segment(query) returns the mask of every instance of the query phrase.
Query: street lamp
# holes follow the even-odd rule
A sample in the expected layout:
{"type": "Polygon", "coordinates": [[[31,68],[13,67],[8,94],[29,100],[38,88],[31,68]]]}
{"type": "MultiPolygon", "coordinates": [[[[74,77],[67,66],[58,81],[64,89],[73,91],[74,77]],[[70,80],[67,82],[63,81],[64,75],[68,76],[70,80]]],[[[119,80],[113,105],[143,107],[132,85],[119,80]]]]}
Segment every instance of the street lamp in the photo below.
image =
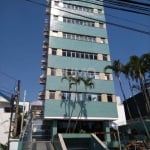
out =
{"type": "Polygon", "coordinates": [[[120,137],[118,125],[116,123],[112,122],[111,125],[111,127],[117,131],[118,139],[119,145],[119,149],[122,150],[121,145],[120,137]]]}

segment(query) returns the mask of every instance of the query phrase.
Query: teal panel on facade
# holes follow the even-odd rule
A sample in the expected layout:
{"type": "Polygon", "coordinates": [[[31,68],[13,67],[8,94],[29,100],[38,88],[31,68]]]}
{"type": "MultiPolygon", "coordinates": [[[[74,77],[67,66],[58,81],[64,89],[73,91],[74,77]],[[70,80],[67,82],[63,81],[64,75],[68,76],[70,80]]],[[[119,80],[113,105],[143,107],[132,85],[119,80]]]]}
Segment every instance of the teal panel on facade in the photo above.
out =
{"type": "MultiPolygon", "coordinates": [[[[109,80],[110,81],[106,80],[93,80],[94,84],[94,88],[92,89],[88,89],[87,92],[96,93],[106,93],[113,94],[115,93],[114,89],[114,85],[113,81],[109,80]]],[[[46,90],[47,88],[47,90],[51,89],[49,90],[53,90],[68,91],[69,90],[69,86],[67,81],[65,80],[64,79],[61,83],[61,77],[53,76],[47,76],[46,90]]],[[[82,82],[78,87],[78,92],[85,92],[85,87],[82,82]]],[[[72,86],[71,91],[76,91],[75,86],[72,86]]]]}
{"type": "Polygon", "coordinates": [[[107,38],[107,36],[106,29],[98,28],[91,27],[78,25],[69,23],[65,23],[56,21],[55,22],[53,21],[51,29],[52,30],[65,32],[70,33],[72,33],[84,35],[93,36],[107,38]],[[91,32],[86,32],[89,31],[91,32]]]}
{"type": "MultiPolygon", "coordinates": [[[[109,61],[103,61],[95,60],[91,60],[76,58],[70,58],[65,56],[63,57],[58,56],[54,55],[49,55],[48,58],[48,67],[58,68],[67,69],[81,70],[86,71],[105,72],[104,71],[104,67],[107,65],[111,65],[111,62],[109,61]]],[[[111,74],[111,70],[107,70],[110,72],[111,74]]]]}
{"type": "MultiPolygon", "coordinates": [[[[74,109],[72,117],[77,117],[79,113],[81,111],[81,112],[81,116],[85,118],[86,119],[92,119],[109,118],[109,121],[112,117],[112,119],[117,118],[117,110],[116,103],[106,102],[85,102],[81,101],[83,102],[77,102],[74,109]],[[82,112],[81,110],[81,106],[82,108],[82,112]]],[[[68,105],[70,104],[66,101],[54,100],[46,100],[45,103],[44,117],[45,119],[52,118],[54,119],[55,117],[62,118],[68,117],[69,111],[71,112],[72,108],[72,105],[68,105]]]]}
{"type": "Polygon", "coordinates": [[[108,44],[96,43],[89,42],[76,40],[65,39],[63,38],[51,37],[49,42],[49,46],[50,44],[51,48],[55,48],[66,49],[78,51],[89,52],[94,53],[109,54],[109,48],[108,44]]]}

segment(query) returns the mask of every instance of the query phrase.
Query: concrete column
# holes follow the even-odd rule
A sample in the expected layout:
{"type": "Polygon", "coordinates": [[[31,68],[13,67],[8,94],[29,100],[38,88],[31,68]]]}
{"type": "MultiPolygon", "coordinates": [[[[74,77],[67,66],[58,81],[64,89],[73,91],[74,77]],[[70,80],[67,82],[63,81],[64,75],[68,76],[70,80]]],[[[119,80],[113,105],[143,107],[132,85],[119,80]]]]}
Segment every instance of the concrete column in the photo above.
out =
{"type": "Polygon", "coordinates": [[[51,135],[53,136],[51,136],[53,140],[54,137],[57,133],[57,120],[53,120],[52,124],[52,128],[51,131],[52,129],[51,135]]]}
{"type": "Polygon", "coordinates": [[[96,22],[95,21],[94,26],[99,28],[100,26],[98,22],[96,22]]]}
{"type": "Polygon", "coordinates": [[[63,37],[63,33],[62,32],[58,32],[57,36],[59,37],[63,37]]]}
{"type": "Polygon", "coordinates": [[[101,43],[101,38],[100,37],[96,37],[96,41],[97,43],[101,43]]]}
{"type": "Polygon", "coordinates": [[[110,60],[110,55],[107,55],[107,60],[110,61],[111,59],[110,60]]]}
{"type": "Polygon", "coordinates": [[[55,94],[55,99],[57,100],[61,100],[61,91],[56,91],[55,94]]]}
{"type": "Polygon", "coordinates": [[[110,74],[110,80],[113,80],[113,76],[114,75],[110,74]]]}
{"type": "Polygon", "coordinates": [[[57,54],[58,56],[62,56],[62,49],[57,49],[57,54]]]}
{"type": "Polygon", "coordinates": [[[101,80],[105,80],[105,73],[99,73],[99,77],[101,80]]]}
{"type": "Polygon", "coordinates": [[[93,10],[94,11],[92,12],[97,14],[98,13],[98,9],[94,8],[93,10]]]}
{"type": "Polygon", "coordinates": [[[45,95],[45,99],[49,99],[49,91],[46,90],[45,95]]]}
{"type": "Polygon", "coordinates": [[[114,95],[112,95],[112,102],[116,102],[116,96],[114,95]]]}
{"type": "Polygon", "coordinates": [[[111,141],[110,129],[109,125],[109,121],[105,121],[103,124],[103,129],[105,133],[104,135],[105,141],[108,145],[111,141]]]}
{"type": "Polygon", "coordinates": [[[50,47],[48,50],[48,54],[52,54],[52,49],[50,47]]]}
{"type": "Polygon", "coordinates": [[[102,54],[98,54],[97,56],[97,60],[103,60],[103,55],[102,54]]]}
{"type": "Polygon", "coordinates": [[[51,75],[51,68],[47,68],[47,75],[51,75]]]}
{"type": "Polygon", "coordinates": [[[107,102],[108,101],[107,98],[107,94],[102,94],[101,97],[102,98],[102,102],[107,102]]]}

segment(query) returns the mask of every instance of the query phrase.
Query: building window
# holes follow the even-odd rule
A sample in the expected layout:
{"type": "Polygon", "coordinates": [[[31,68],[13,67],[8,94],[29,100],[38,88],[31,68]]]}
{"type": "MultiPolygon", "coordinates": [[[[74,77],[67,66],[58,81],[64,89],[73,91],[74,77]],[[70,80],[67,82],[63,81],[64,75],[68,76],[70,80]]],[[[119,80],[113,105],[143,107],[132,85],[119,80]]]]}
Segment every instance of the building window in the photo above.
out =
{"type": "Polygon", "coordinates": [[[58,16],[54,15],[53,17],[55,21],[58,21],[58,16]]]}
{"type": "Polygon", "coordinates": [[[78,40],[92,42],[96,42],[96,37],[92,36],[81,35],[77,34],[67,33],[63,33],[63,38],[75,40],[78,40]]]}
{"type": "Polygon", "coordinates": [[[59,1],[54,1],[54,5],[57,6],[59,6],[59,1]]]}
{"type": "Polygon", "coordinates": [[[72,52],[72,57],[76,57],[76,53],[74,52],[72,52]]]}
{"type": "Polygon", "coordinates": [[[94,22],[88,21],[77,19],[64,17],[63,20],[63,22],[75,24],[81,25],[85,26],[94,27],[94,22]]]}
{"type": "Polygon", "coordinates": [[[107,54],[103,54],[102,57],[103,55],[103,60],[105,61],[109,60],[107,58],[107,54]]]}
{"type": "Polygon", "coordinates": [[[55,99],[55,91],[50,91],[49,94],[49,98],[51,99],[55,99]]]}
{"type": "Polygon", "coordinates": [[[62,52],[62,56],[67,56],[67,51],[63,50],[62,52]]]}
{"type": "Polygon", "coordinates": [[[69,50],[67,53],[67,57],[71,57],[71,52],[69,50]]]}
{"type": "Polygon", "coordinates": [[[69,9],[81,11],[92,13],[93,13],[93,9],[89,7],[87,7],[76,5],[64,3],[64,7],[69,9]]]}
{"type": "Polygon", "coordinates": [[[57,49],[52,49],[52,55],[56,55],[57,53],[57,49]]]}
{"type": "Polygon", "coordinates": [[[51,68],[51,76],[56,76],[56,69],[55,68],[51,68]]]}
{"type": "Polygon", "coordinates": [[[100,93],[98,96],[98,101],[102,101],[102,97],[100,93]]]}
{"type": "Polygon", "coordinates": [[[109,73],[105,73],[105,80],[110,80],[110,74],[109,73]]]}
{"type": "Polygon", "coordinates": [[[72,57],[86,59],[97,60],[97,54],[93,53],[82,52],[67,50],[63,49],[62,52],[62,56],[72,57]]]}
{"type": "Polygon", "coordinates": [[[112,102],[112,95],[110,94],[108,94],[107,97],[108,102],[112,102]]]}
{"type": "Polygon", "coordinates": [[[61,98],[64,100],[69,100],[74,101],[76,97],[76,101],[93,101],[94,102],[99,101],[100,103],[101,99],[101,94],[99,93],[100,94],[90,93],[85,93],[87,94],[80,92],[75,92],[77,93],[73,92],[75,93],[71,92],[67,92],[63,91],[61,93],[61,98]]]}
{"type": "Polygon", "coordinates": [[[94,54],[94,60],[97,60],[97,54],[94,54]]]}
{"type": "Polygon", "coordinates": [[[105,24],[104,26],[104,23],[100,22],[99,24],[100,28],[104,28],[105,24]]]}

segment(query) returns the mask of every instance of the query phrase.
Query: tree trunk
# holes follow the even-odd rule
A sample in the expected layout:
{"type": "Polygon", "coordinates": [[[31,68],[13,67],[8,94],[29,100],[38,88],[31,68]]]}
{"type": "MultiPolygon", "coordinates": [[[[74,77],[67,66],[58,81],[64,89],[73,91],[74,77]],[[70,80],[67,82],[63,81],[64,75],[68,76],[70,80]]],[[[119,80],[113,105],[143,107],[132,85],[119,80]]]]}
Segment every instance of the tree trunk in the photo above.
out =
{"type": "Polygon", "coordinates": [[[18,124],[19,110],[19,105],[20,91],[20,80],[18,80],[17,94],[16,94],[15,98],[16,106],[15,115],[14,128],[13,136],[16,137],[18,133],[17,134],[18,124]]]}

